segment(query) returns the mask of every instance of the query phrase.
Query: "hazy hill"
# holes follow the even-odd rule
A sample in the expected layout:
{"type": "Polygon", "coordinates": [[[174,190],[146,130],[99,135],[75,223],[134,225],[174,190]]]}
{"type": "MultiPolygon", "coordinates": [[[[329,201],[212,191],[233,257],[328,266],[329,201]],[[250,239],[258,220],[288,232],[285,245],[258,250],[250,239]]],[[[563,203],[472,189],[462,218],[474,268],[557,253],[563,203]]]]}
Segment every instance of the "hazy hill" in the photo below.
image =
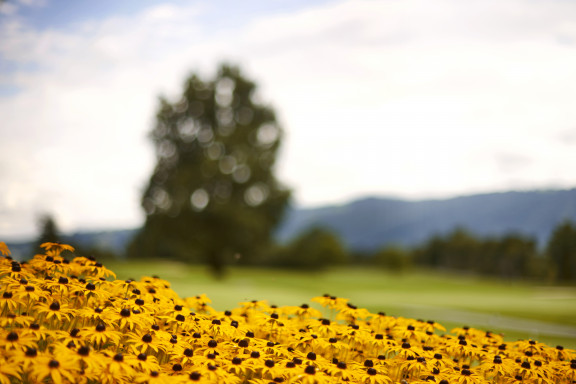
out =
{"type": "MultiPolygon", "coordinates": [[[[388,243],[393,243],[410,246],[423,242],[433,235],[446,233],[458,226],[463,227],[478,236],[501,235],[505,233],[514,232],[532,236],[537,239],[540,246],[544,246],[554,227],[559,223],[567,219],[576,222],[576,189],[562,190],[515,192],[480,194],[447,199],[412,201],[373,197],[361,199],[342,205],[303,209],[293,208],[289,210],[283,223],[277,232],[277,237],[282,241],[286,241],[307,228],[314,226],[321,226],[330,228],[340,235],[345,243],[351,249],[362,250],[371,250],[388,243]]],[[[95,232],[85,232],[64,236],[64,240],[72,245],[88,247],[95,246],[114,251],[121,254],[137,229],[130,230],[111,230],[95,232]]],[[[8,243],[15,256],[29,255],[31,242],[16,244],[8,243]]]]}
{"type": "Polygon", "coordinates": [[[458,226],[462,227],[479,236],[500,235],[510,232],[515,232],[535,237],[540,245],[544,246],[553,229],[559,222],[569,219],[576,221],[576,189],[566,190],[515,192],[480,194],[440,200],[409,201],[384,198],[364,198],[344,205],[290,210],[278,234],[281,240],[286,241],[304,229],[313,226],[321,226],[330,228],[340,235],[351,249],[373,249],[387,243],[394,243],[411,246],[423,242],[433,235],[446,233],[458,226]]]}

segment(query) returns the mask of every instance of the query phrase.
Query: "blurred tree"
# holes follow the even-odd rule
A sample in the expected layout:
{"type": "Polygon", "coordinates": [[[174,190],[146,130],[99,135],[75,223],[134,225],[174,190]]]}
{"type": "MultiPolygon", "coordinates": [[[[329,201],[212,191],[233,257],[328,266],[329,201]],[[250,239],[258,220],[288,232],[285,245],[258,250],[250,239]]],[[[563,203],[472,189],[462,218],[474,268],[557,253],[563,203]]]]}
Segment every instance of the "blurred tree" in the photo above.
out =
{"type": "Polygon", "coordinates": [[[56,224],[55,220],[51,214],[46,213],[40,216],[38,221],[38,225],[40,234],[34,245],[33,252],[35,254],[41,251],[40,245],[46,242],[61,242],[60,234],[56,224]]]}
{"type": "Polygon", "coordinates": [[[500,239],[501,256],[498,266],[498,272],[502,278],[513,278],[528,277],[531,273],[530,269],[532,262],[531,262],[537,255],[537,248],[535,239],[517,234],[508,234],[500,239]]]}
{"type": "Polygon", "coordinates": [[[415,258],[418,263],[434,267],[473,271],[481,260],[479,253],[480,243],[470,232],[463,228],[457,228],[445,236],[434,236],[415,252],[415,258]]]}
{"type": "Polygon", "coordinates": [[[374,254],[373,259],[374,264],[375,264],[391,271],[398,272],[403,272],[410,268],[412,263],[412,259],[409,251],[398,245],[388,245],[379,250],[374,254]]]}
{"type": "Polygon", "coordinates": [[[565,221],[557,226],[553,232],[551,237],[548,243],[546,252],[548,259],[552,265],[553,270],[555,271],[556,279],[563,282],[572,281],[576,281],[576,226],[570,221],[565,221]]]}
{"type": "Polygon", "coordinates": [[[156,126],[150,134],[156,148],[157,164],[141,199],[146,215],[145,225],[129,248],[130,257],[164,257],[207,262],[216,275],[221,275],[225,265],[235,258],[248,263],[261,258],[271,241],[272,232],[281,219],[289,198],[289,191],[280,186],[272,172],[282,135],[273,110],[257,101],[255,84],[243,76],[237,67],[222,64],[214,80],[203,80],[194,74],[186,80],[182,99],[172,103],[161,97],[156,126]]]}
{"type": "Polygon", "coordinates": [[[282,250],[276,264],[283,267],[307,269],[309,271],[317,271],[324,268],[343,264],[348,260],[348,256],[338,236],[328,229],[317,227],[313,227],[304,231],[282,250]]]}

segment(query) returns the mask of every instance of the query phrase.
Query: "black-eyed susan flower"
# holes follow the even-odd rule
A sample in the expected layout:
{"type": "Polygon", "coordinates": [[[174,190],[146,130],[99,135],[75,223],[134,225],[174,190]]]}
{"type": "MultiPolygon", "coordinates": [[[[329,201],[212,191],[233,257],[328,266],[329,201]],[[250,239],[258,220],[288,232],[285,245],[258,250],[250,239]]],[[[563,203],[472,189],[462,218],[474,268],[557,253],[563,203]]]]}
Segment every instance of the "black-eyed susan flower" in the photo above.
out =
{"type": "Polygon", "coordinates": [[[22,380],[19,370],[17,369],[18,365],[10,364],[10,361],[6,361],[3,357],[0,357],[0,384],[9,384],[13,382],[13,380],[22,380]]]}
{"type": "Polygon", "coordinates": [[[37,304],[34,308],[34,310],[52,325],[61,323],[70,319],[70,312],[66,303],[61,303],[55,300],[50,303],[45,303],[41,302],[37,304]]]}
{"type": "Polygon", "coordinates": [[[5,256],[10,256],[11,254],[11,252],[5,242],[0,242],[0,255],[5,256]]]}
{"type": "Polygon", "coordinates": [[[4,313],[9,313],[14,311],[20,306],[23,304],[23,301],[18,299],[20,298],[14,296],[13,292],[7,291],[0,296],[0,304],[1,312],[4,313]]]}
{"type": "Polygon", "coordinates": [[[498,335],[468,327],[456,328],[453,334],[436,335],[442,326],[434,322],[370,313],[339,298],[327,295],[315,299],[330,310],[329,320],[307,305],[296,307],[277,307],[258,300],[241,303],[240,307],[221,313],[208,306],[209,300],[204,294],[187,300],[179,298],[166,281],[156,277],[145,277],[140,280],[114,280],[104,266],[89,258],[76,257],[69,262],[60,255],[71,248],[52,243],[44,255],[37,255],[27,264],[0,257],[0,288],[4,294],[0,315],[0,384],[41,381],[91,383],[189,383],[316,383],[333,382],[360,383],[425,382],[469,384],[491,382],[555,383],[574,379],[576,368],[575,351],[559,346],[552,348],[533,340],[507,343],[498,335]]]}
{"type": "Polygon", "coordinates": [[[161,368],[156,356],[152,355],[148,355],[144,353],[139,353],[136,357],[136,359],[133,359],[131,363],[132,367],[138,372],[142,372],[159,371],[161,368]]]}
{"type": "Polygon", "coordinates": [[[93,327],[81,329],[80,332],[80,336],[87,340],[98,349],[102,349],[106,343],[117,345],[120,341],[122,337],[122,333],[109,328],[105,324],[101,323],[93,327]]]}
{"type": "Polygon", "coordinates": [[[73,382],[76,380],[75,375],[78,370],[72,362],[64,360],[58,360],[52,357],[46,356],[38,363],[33,365],[30,375],[37,382],[41,382],[49,378],[53,383],[58,384],[69,382],[73,382]]]}
{"type": "Polygon", "coordinates": [[[358,378],[359,382],[365,384],[391,384],[395,382],[388,376],[380,372],[374,368],[367,368],[358,374],[358,378]]]}

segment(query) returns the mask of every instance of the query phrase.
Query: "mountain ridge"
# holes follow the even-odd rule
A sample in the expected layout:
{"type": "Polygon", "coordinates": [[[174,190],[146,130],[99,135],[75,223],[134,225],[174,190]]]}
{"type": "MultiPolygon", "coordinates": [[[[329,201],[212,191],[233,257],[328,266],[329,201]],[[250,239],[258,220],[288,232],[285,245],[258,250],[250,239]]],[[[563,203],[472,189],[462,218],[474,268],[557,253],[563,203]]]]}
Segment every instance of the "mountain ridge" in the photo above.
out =
{"type": "Polygon", "coordinates": [[[512,232],[535,237],[540,247],[544,246],[555,226],[566,219],[576,221],[576,189],[558,190],[513,191],[475,194],[443,199],[425,199],[413,201],[394,198],[383,198],[371,196],[354,200],[346,204],[335,206],[290,210],[279,230],[278,237],[281,241],[287,241],[305,228],[316,226],[329,228],[342,237],[349,248],[371,250],[388,243],[410,246],[425,241],[432,236],[444,234],[460,226],[479,236],[496,236],[512,232]]]}

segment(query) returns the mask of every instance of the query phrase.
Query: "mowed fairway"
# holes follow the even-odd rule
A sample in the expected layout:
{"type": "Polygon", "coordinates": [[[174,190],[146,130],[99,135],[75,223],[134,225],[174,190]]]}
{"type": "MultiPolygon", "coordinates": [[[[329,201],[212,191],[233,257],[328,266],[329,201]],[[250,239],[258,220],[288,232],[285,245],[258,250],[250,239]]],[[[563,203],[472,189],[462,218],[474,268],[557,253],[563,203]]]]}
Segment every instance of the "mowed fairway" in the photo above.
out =
{"type": "Polygon", "coordinates": [[[436,321],[449,328],[466,325],[504,334],[507,340],[511,341],[520,338],[533,338],[551,345],[559,344],[576,349],[576,287],[562,287],[538,286],[525,283],[509,283],[454,274],[425,271],[416,271],[403,274],[396,274],[377,269],[351,267],[334,269],[320,273],[258,268],[230,268],[225,279],[219,281],[213,279],[205,267],[172,262],[134,262],[126,263],[116,262],[107,264],[122,279],[156,275],[170,282],[173,289],[182,297],[193,296],[204,293],[212,300],[212,306],[218,310],[233,309],[241,301],[264,300],[279,306],[309,304],[311,298],[325,293],[349,299],[354,305],[366,308],[373,312],[382,311],[389,315],[436,321]]]}

